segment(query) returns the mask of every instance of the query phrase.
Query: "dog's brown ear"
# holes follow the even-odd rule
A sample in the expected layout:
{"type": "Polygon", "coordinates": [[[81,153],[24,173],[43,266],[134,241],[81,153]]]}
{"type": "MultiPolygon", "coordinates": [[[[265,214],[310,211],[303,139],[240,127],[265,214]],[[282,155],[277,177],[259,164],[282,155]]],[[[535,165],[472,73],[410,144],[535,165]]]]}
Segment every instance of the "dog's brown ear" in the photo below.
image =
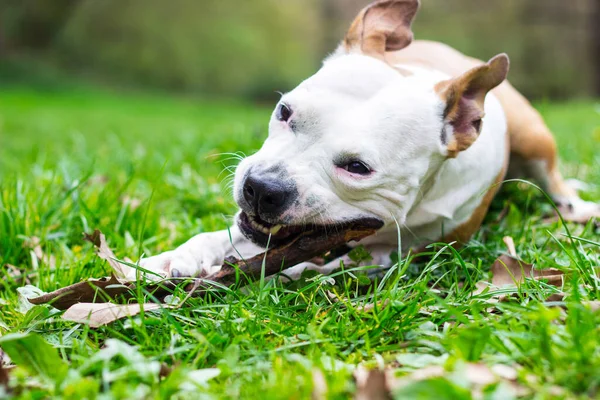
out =
{"type": "Polygon", "coordinates": [[[452,128],[452,132],[444,132],[442,139],[448,150],[448,157],[456,157],[460,151],[466,150],[477,138],[481,131],[485,97],[489,91],[503,82],[508,74],[509,66],[509,57],[505,54],[499,54],[491,59],[488,63],[481,65],[470,70],[458,77],[440,82],[435,86],[435,90],[446,104],[444,112],[444,119],[452,128]]]}
{"type": "Polygon", "coordinates": [[[344,39],[343,45],[348,53],[356,49],[366,54],[383,59],[386,51],[399,50],[409,45],[414,37],[410,27],[419,7],[419,0],[379,0],[362,9],[353,22],[344,39]]]}

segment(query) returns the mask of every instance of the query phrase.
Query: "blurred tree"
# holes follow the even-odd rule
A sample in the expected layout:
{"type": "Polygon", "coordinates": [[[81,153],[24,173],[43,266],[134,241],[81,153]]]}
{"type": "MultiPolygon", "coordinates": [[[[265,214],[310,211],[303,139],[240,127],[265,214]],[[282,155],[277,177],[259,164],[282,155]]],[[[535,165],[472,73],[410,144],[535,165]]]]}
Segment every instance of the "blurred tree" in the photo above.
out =
{"type": "Polygon", "coordinates": [[[0,5],[0,51],[4,52],[10,49],[42,49],[47,47],[64,25],[80,0],[1,0],[0,5]]]}
{"type": "MultiPolygon", "coordinates": [[[[94,0],[0,0],[0,56],[10,49],[15,53],[27,53],[25,64],[35,66],[31,61],[38,57],[73,72],[129,84],[168,89],[257,98],[272,97],[275,90],[287,90],[316,70],[322,57],[336,48],[352,18],[371,0],[94,0]]],[[[530,98],[600,95],[600,0],[423,0],[421,10],[414,25],[415,38],[436,40],[446,43],[471,56],[486,59],[500,52],[507,52],[513,60],[509,80],[530,98]]]]}
{"type": "Polygon", "coordinates": [[[591,0],[591,10],[589,14],[588,25],[590,32],[590,51],[593,62],[594,80],[595,94],[600,96],[600,0],[591,0]]]}
{"type": "Polygon", "coordinates": [[[71,66],[105,72],[128,81],[168,88],[191,90],[207,93],[260,96],[289,88],[317,68],[321,50],[321,22],[316,0],[255,0],[251,1],[195,0],[105,0],[101,1],[83,0],[57,39],[55,45],[61,58],[71,66]]]}

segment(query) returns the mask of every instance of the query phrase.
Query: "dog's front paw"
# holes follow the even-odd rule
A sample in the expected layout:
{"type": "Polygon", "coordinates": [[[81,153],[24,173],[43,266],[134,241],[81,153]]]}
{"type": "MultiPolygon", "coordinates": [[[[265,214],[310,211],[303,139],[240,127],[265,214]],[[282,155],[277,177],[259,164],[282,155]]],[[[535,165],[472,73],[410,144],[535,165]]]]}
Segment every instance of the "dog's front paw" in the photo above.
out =
{"type": "Polygon", "coordinates": [[[204,277],[216,272],[220,269],[222,262],[219,262],[218,258],[210,254],[197,255],[192,253],[186,249],[178,249],[173,251],[169,251],[158,255],[142,259],[139,264],[141,268],[138,272],[134,270],[127,278],[134,281],[139,273],[140,279],[154,280],[158,280],[166,278],[195,277],[204,277]]]}
{"type": "MultiPolygon", "coordinates": [[[[585,224],[592,219],[600,220],[600,204],[583,200],[578,197],[566,199],[560,199],[557,202],[558,210],[565,221],[573,222],[583,224],[585,224]]],[[[553,222],[559,218],[552,218],[553,222]]]]}

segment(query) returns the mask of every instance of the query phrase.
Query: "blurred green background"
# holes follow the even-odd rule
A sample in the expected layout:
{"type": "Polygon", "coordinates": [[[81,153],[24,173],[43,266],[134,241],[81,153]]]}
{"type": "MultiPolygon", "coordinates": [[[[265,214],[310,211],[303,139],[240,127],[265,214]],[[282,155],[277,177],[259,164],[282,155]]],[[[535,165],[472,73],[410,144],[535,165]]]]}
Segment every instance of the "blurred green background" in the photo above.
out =
{"type": "MultiPolygon", "coordinates": [[[[3,84],[32,80],[45,85],[64,85],[64,80],[138,88],[146,88],[213,96],[242,97],[262,100],[271,99],[275,90],[288,90],[317,69],[323,56],[333,50],[358,10],[367,4],[367,0],[93,0],[0,0],[0,78],[3,84]]],[[[416,38],[443,41],[470,55],[486,59],[500,52],[507,52],[512,59],[511,82],[530,98],[558,98],[591,97],[600,94],[600,0],[423,0],[414,28],[416,38]]]]}

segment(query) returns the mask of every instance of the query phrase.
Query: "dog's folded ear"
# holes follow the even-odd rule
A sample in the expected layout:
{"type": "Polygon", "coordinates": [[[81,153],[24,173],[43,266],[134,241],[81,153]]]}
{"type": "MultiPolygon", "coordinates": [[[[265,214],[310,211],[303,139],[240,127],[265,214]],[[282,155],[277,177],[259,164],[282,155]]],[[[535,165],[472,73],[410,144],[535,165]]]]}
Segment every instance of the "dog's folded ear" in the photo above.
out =
{"type": "Polygon", "coordinates": [[[487,93],[505,80],[509,69],[509,57],[505,54],[499,54],[491,59],[488,63],[478,66],[455,78],[439,82],[434,89],[446,105],[444,112],[445,128],[442,134],[442,141],[447,147],[448,157],[456,157],[460,151],[466,150],[478,137],[481,131],[484,114],[484,104],[487,93]]]}
{"type": "Polygon", "coordinates": [[[371,56],[383,59],[386,51],[392,51],[399,50],[409,45],[414,37],[410,27],[419,7],[419,0],[379,0],[362,9],[353,22],[344,39],[343,46],[347,52],[358,51],[371,56]]]}

